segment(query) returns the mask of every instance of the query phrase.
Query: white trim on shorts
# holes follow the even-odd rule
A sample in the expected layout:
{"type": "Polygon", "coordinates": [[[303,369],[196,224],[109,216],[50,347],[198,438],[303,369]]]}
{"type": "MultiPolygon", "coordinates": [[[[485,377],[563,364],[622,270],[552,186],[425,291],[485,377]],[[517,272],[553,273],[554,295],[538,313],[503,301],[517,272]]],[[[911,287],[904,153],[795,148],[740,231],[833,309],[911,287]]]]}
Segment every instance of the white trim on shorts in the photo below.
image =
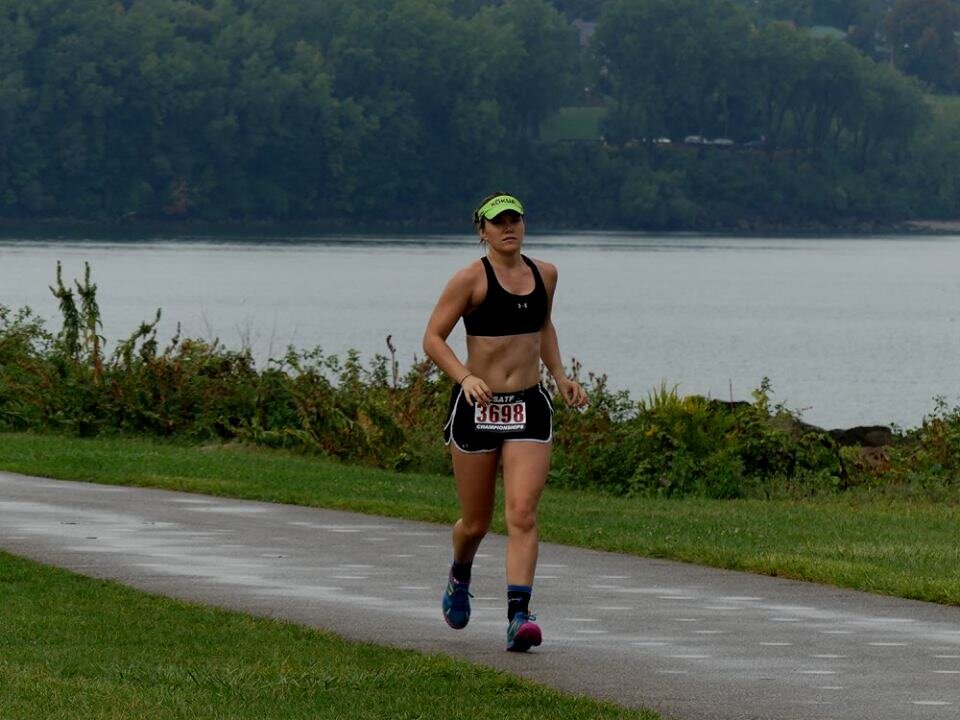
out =
{"type": "Polygon", "coordinates": [[[447,422],[444,426],[443,431],[445,434],[448,427],[450,427],[450,440],[443,443],[448,446],[452,443],[461,453],[468,454],[485,454],[499,451],[506,442],[529,442],[541,444],[548,444],[552,443],[553,428],[552,419],[554,412],[551,399],[543,388],[542,384],[538,382],[536,386],[538,390],[545,400],[551,417],[550,428],[550,434],[546,440],[541,440],[533,438],[507,438],[501,441],[501,447],[487,450],[477,450],[473,451],[465,450],[458,445],[455,439],[453,424],[460,399],[463,395],[463,387],[460,388],[447,422]]]}
{"type": "MultiPolygon", "coordinates": [[[[466,454],[486,454],[498,452],[502,449],[502,442],[500,447],[494,448],[487,450],[480,450],[470,451],[462,449],[456,442],[451,433],[451,441],[455,448],[456,447],[459,452],[466,454]]],[[[448,445],[451,443],[447,442],[446,445],[448,445]]]]}
{"type": "MultiPolygon", "coordinates": [[[[552,419],[554,411],[553,412],[552,400],[546,392],[543,387],[541,383],[537,383],[537,388],[546,401],[552,419]]],[[[551,423],[551,438],[552,436],[552,421],[551,423]]]]}
{"type": "MultiPolygon", "coordinates": [[[[463,393],[462,385],[461,386],[456,399],[451,410],[449,414],[448,420],[443,428],[443,433],[445,434],[449,426],[451,429],[451,439],[452,437],[452,424],[454,420],[456,412],[457,405],[463,393]]],[[[445,442],[445,444],[449,444],[449,442],[445,442]]]]}
{"type": "MultiPolygon", "coordinates": [[[[468,454],[486,454],[496,452],[501,448],[494,448],[486,450],[477,450],[473,451],[465,450],[458,445],[455,439],[453,423],[456,416],[457,407],[463,394],[463,388],[461,387],[450,413],[448,420],[443,429],[443,432],[446,433],[447,428],[450,427],[449,440],[445,441],[445,445],[449,446],[452,443],[461,453],[468,454]]],[[[552,424],[551,426],[551,436],[552,434],[552,424]]]]}
{"type": "Polygon", "coordinates": [[[528,442],[533,443],[548,444],[552,443],[552,427],[551,429],[551,434],[549,438],[545,440],[540,440],[532,438],[510,438],[502,440],[502,444],[505,444],[509,442],[528,442]]]}

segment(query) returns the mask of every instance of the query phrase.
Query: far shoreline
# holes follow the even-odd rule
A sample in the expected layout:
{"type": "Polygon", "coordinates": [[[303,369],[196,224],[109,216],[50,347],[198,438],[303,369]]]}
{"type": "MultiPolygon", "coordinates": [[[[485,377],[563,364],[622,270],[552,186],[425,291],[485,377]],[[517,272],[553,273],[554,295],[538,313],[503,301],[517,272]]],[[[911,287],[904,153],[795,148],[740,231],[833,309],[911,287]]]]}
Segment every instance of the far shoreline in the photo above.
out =
{"type": "MultiPolygon", "coordinates": [[[[287,221],[263,218],[218,220],[157,218],[106,220],[68,218],[0,219],[0,240],[60,239],[70,241],[80,235],[108,238],[134,235],[137,240],[149,236],[174,239],[183,235],[198,237],[224,235],[258,238],[267,232],[287,240],[300,233],[321,237],[331,235],[365,235],[391,233],[406,236],[429,234],[472,235],[474,231],[467,220],[445,219],[439,222],[415,221],[354,220],[339,218],[287,221]]],[[[535,234],[597,232],[634,233],[646,235],[676,235],[693,234],[720,237],[767,237],[788,239],[794,237],[939,236],[960,235],[960,219],[918,219],[895,222],[878,222],[852,219],[836,223],[774,223],[745,221],[737,226],[703,226],[659,228],[569,223],[548,218],[531,218],[531,226],[535,234]]]]}
{"type": "Polygon", "coordinates": [[[960,234],[960,219],[952,220],[912,220],[905,223],[907,227],[925,234],[960,234]]]}

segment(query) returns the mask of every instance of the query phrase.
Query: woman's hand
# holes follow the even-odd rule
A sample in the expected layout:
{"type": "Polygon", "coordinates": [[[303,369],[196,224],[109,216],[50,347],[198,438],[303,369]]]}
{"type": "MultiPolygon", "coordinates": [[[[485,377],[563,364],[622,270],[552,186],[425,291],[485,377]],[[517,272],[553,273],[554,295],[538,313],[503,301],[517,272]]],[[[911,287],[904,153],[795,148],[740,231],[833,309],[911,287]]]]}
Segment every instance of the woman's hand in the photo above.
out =
{"type": "Polygon", "coordinates": [[[568,406],[579,408],[586,406],[588,402],[588,396],[579,383],[564,377],[555,380],[559,391],[568,406]]]}
{"type": "Polygon", "coordinates": [[[465,397],[471,406],[478,402],[481,406],[485,406],[490,400],[492,396],[492,392],[485,382],[480,378],[472,374],[468,374],[460,383],[465,397]]]}

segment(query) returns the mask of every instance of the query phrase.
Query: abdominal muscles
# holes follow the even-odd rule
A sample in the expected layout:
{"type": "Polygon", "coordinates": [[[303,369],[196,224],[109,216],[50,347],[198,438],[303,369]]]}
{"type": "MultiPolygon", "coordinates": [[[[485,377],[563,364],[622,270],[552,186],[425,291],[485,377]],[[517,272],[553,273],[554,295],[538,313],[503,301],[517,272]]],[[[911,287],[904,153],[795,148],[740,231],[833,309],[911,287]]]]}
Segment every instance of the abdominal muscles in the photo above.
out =
{"type": "Polygon", "coordinates": [[[466,365],[471,372],[484,380],[493,392],[507,392],[524,389],[537,384],[540,374],[540,332],[506,336],[467,336],[468,359],[466,365]]]}

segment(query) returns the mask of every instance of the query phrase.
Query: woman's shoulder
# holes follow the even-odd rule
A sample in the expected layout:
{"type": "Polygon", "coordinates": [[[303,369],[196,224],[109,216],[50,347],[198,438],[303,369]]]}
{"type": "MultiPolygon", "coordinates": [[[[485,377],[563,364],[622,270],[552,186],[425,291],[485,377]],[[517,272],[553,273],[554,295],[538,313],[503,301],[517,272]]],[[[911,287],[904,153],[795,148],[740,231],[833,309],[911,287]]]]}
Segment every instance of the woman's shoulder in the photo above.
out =
{"type": "Polygon", "coordinates": [[[485,277],[486,273],[485,267],[482,258],[478,258],[456,272],[456,276],[460,276],[464,278],[476,279],[480,277],[485,277]]]}
{"type": "Polygon", "coordinates": [[[471,288],[484,281],[486,276],[484,266],[481,259],[478,259],[456,271],[450,279],[448,285],[456,287],[471,288]]]}
{"type": "Polygon", "coordinates": [[[528,256],[524,256],[530,261],[534,263],[541,275],[545,281],[555,281],[558,275],[558,271],[555,265],[549,262],[528,256]]]}

